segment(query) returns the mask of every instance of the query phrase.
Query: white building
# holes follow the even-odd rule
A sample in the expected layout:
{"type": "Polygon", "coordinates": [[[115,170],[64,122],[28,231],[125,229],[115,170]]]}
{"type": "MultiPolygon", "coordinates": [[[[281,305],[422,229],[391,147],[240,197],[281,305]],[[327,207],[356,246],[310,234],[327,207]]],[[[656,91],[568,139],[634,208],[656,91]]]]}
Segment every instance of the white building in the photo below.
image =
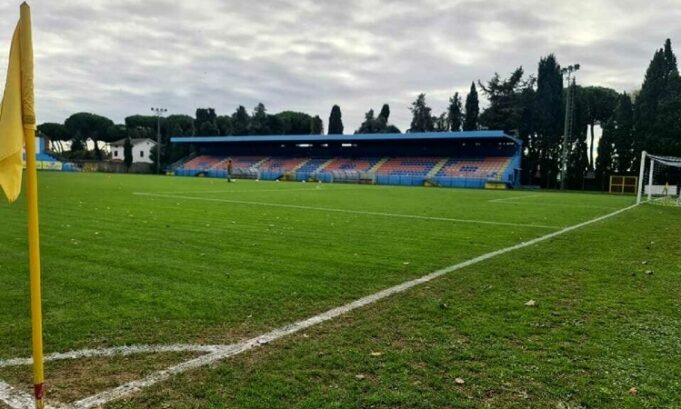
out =
{"type": "MultiPolygon", "coordinates": [[[[148,138],[139,138],[137,139],[131,139],[132,149],[133,163],[154,163],[154,158],[151,157],[151,149],[156,146],[156,142],[148,138]]],[[[126,138],[110,143],[111,149],[112,160],[124,161],[124,147],[126,138]]]]}

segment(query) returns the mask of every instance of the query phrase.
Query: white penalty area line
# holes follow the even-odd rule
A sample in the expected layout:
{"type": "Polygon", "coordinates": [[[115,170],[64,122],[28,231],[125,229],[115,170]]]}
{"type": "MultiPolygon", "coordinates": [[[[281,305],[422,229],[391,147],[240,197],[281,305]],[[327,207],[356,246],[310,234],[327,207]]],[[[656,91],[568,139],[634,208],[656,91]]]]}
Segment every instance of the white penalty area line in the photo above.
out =
{"type": "MultiPolygon", "coordinates": [[[[96,357],[103,357],[124,356],[136,354],[149,353],[191,352],[204,353],[215,352],[225,345],[207,345],[185,344],[171,344],[169,345],[136,345],[94,349],[84,349],[76,351],[71,351],[63,353],[54,353],[45,355],[44,360],[46,362],[62,360],[67,360],[96,357]]],[[[33,362],[32,358],[15,358],[17,359],[0,360],[0,368],[25,365],[31,365],[33,362]]]]}
{"type": "MultiPolygon", "coordinates": [[[[635,204],[596,218],[552,232],[534,239],[481,255],[466,261],[449,266],[426,275],[380,291],[306,319],[273,330],[265,334],[230,345],[206,347],[216,349],[204,355],[152,373],[146,377],[94,395],[69,404],[64,408],[77,409],[88,409],[98,407],[114,400],[121,399],[141,390],[168,379],[173,376],[196,368],[207,366],[301,331],[396,294],[404,292],[414,287],[431,281],[444,275],[513,251],[525,248],[562,235],[578,229],[607,219],[634,208],[635,204]]],[[[7,403],[14,409],[31,409],[34,402],[25,400],[23,395],[10,388],[4,387],[0,382],[0,401],[7,403]]]]}
{"type": "Polygon", "coordinates": [[[237,204],[298,209],[342,213],[366,215],[386,217],[414,219],[463,223],[493,225],[550,229],[558,229],[561,227],[557,226],[534,224],[528,224],[469,219],[464,219],[416,215],[356,210],[333,208],[318,207],[299,205],[249,201],[226,199],[188,196],[182,195],[171,195],[140,192],[133,192],[133,194],[141,196],[154,197],[172,199],[191,200],[206,201],[237,204]]]}

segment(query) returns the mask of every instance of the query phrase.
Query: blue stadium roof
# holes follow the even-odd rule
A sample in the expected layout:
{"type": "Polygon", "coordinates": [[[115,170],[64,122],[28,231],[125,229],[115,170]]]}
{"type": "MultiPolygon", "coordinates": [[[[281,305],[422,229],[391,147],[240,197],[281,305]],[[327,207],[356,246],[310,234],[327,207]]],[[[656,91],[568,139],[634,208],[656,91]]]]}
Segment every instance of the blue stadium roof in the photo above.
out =
{"type": "Polygon", "coordinates": [[[497,130],[482,130],[480,131],[440,132],[396,133],[364,134],[330,135],[275,135],[253,136],[202,136],[180,137],[172,137],[170,142],[179,143],[231,143],[260,142],[333,142],[342,141],[346,142],[359,141],[383,141],[430,140],[455,140],[468,139],[472,140],[489,139],[506,139],[518,144],[522,143],[520,140],[507,134],[503,131],[497,130]]]}

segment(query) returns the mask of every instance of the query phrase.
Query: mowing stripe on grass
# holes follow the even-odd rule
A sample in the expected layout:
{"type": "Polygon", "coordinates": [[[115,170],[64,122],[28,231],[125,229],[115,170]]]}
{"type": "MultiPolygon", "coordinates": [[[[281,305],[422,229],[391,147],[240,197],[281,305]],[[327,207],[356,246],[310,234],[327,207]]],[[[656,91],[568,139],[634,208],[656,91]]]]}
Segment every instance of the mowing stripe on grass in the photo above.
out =
{"type": "Polygon", "coordinates": [[[367,215],[385,217],[404,218],[426,220],[477,224],[496,225],[518,227],[526,227],[548,229],[557,229],[561,227],[557,226],[503,222],[469,219],[463,219],[416,215],[381,212],[354,210],[346,209],[318,207],[299,205],[249,201],[225,199],[187,196],[183,195],[172,195],[138,192],[133,192],[134,195],[153,197],[188,200],[206,201],[247,205],[276,207],[320,211],[343,213],[367,215]]]}
{"type": "MultiPolygon", "coordinates": [[[[391,287],[306,319],[273,330],[267,333],[235,344],[220,346],[212,346],[218,350],[207,354],[155,372],[139,380],[129,382],[120,386],[77,401],[67,407],[74,409],[90,409],[127,396],[189,370],[209,365],[263,345],[332,319],[354,310],[431,281],[444,275],[507,253],[534,245],[589,225],[612,217],[636,207],[635,204],[575,225],[570,226],[534,239],[481,255],[466,261],[449,266],[413,280],[391,287]]],[[[33,406],[31,401],[29,406],[24,400],[16,400],[17,394],[11,389],[2,389],[0,384],[0,401],[7,402],[17,402],[9,405],[15,409],[29,409],[33,406]]]]}
{"type": "Polygon", "coordinates": [[[514,196],[505,198],[501,198],[488,200],[488,202],[497,202],[510,201],[523,198],[536,197],[543,196],[540,194],[531,194],[533,195],[514,196]]]}
{"type": "Polygon", "coordinates": [[[316,183],[315,187],[303,188],[292,188],[270,189],[259,189],[237,190],[222,189],[216,190],[205,190],[183,191],[171,191],[149,192],[134,192],[134,194],[154,193],[157,194],[187,194],[226,193],[247,193],[270,192],[281,192],[304,191],[330,191],[353,190],[357,190],[362,188],[353,187],[351,188],[346,187],[334,188],[326,188],[316,183]]]}
{"type": "Polygon", "coordinates": [[[589,205],[579,204],[549,203],[533,201],[521,201],[521,199],[544,196],[540,194],[533,194],[535,195],[517,196],[497,199],[487,200],[491,203],[511,205],[547,206],[577,208],[609,209],[610,210],[614,209],[618,209],[618,207],[609,206],[589,205]]]}

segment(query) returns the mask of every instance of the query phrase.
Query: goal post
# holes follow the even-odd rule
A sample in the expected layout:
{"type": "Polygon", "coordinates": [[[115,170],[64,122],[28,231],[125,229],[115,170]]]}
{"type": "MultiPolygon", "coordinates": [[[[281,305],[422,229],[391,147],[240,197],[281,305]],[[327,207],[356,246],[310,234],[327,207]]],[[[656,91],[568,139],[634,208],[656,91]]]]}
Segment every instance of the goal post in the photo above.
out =
{"type": "Polygon", "coordinates": [[[652,155],[644,150],[641,155],[637,194],[637,204],[645,201],[650,203],[672,205],[681,205],[681,157],[652,155]]]}

